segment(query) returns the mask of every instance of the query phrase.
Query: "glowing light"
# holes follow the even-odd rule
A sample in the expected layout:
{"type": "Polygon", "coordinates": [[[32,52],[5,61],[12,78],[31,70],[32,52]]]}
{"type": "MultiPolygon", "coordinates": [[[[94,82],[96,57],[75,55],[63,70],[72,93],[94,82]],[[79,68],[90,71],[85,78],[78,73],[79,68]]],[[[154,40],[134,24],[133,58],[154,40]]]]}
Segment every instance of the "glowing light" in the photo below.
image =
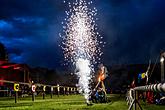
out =
{"type": "Polygon", "coordinates": [[[164,57],[161,57],[160,62],[164,62],[164,57]]]}
{"type": "MultiPolygon", "coordinates": [[[[70,10],[65,12],[67,16],[64,23],[62,21],[64,32],[60,35],[63,40],[61,46],[63,50],[65,59],[67,62],[72,63],[76,66],[76,74],[79,78],[79,82],[78,87],[79,85],[79,91],[82,92],[87,100],[88,102],[90,90],[89,83],[90,85],[90,80],[92,77],[92,72],[94,71],[93,66],[98,61],[101,59],[99,57],[103,54],[101,51],[100,44],[104,43],[100,41],[99,42],[98,37],[102,38],[97,31],[97,26],[95,22],[96,19],[94,17],[97,13],[96,14],[97,10],[95,7],[92,9],[89,8],[90,4],[92,4],[92,1],[88,2],[84,0],[74,0],[76,1],[72,3],[68,2],[69,9],[70,10]]],[[[66,1],[63,2],[66,3],[66,1]]]]}
{"type": "Polygon", "coordinates": [[[11,67],[9,66],[2,66],[0,67],[5,69],[11,67]]]}

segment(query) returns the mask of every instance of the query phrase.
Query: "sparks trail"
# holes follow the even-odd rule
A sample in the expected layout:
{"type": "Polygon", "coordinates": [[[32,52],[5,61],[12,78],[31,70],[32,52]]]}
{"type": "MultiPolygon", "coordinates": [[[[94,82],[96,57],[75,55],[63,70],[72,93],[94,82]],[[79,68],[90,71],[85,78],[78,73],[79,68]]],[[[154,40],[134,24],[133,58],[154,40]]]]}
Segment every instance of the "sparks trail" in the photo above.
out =
{"type": "Polygon", "coordinates": [[[97,25],[96,25],[94,16],[98,13],[95,12],[97,12],[96,8],[90,9],[89,6],[92,2],[93,1],[87,2],[84,0],[76,0],[76,2],[72,3],[68,3],[69,9],[70,10],[65,12],[67,16],[64,23],[61,24],[63,24],[64,32],[61,36],[63,40],[61,47],[62,47],[64,54],[65,60],[69,62],[71,62],[76,65],[76,69],[79,71],[76,73],[79,78],[79,83],[80,91],[82,91],[83,92],[86,99],[90,98],[89,97],[90,89],[89,85],[90,81],[89,80],[91,79],[92,75],[93,68],[93,64],[97,63],[97,61],[101,58],[99,58],[102,54],[101,50],[100,45],[102,42],[98,40],[98,36],[99,37],[101,38],[98,32],[97,31],[97,25]]]}

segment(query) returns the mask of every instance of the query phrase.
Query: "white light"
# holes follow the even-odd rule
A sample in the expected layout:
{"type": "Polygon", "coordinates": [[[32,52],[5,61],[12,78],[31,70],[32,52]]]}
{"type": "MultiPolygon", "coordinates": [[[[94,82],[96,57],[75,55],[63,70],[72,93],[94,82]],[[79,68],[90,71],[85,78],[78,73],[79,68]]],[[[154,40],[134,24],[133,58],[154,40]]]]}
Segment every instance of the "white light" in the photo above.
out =
{"type": "Polygon", "coordinates": [[[65,22],[62,22],[64,31],[63,32],[60,37],[63,39],[62,44],[61,46],[64,52],[64,56],[66,61],[72,63],[76,65],[76,70],[79,70],[75,73],[79,78],[79,84],[78,82],[79,91],[83,93],[86,100],[88,101],[89,97],[89,93],[91,92],[90,87],[89,85],[92,78],[93,65],[101,58],[98,57],[102,54],[100,46],[101,42],[97,38],[101,36],[99,34],[97,31],[97,25],[96,25],[94,16],[98,13],[96,13],[96,8],[92,9],[88,8],[88,6],[93,2],[88,3],[84,0],[75,0],[75,2],[71,3],[67,3],[70,8],[66,13],[67,17],[66,16],[65,22]]]}
{"type": "Polygon", "coordinates": [[[97,63],[96,59],[97,60],[101,59],[98,57],[102,55],[100,45],[102,45],[98,39],[99,36],[101,40],[102,39],[96,29],[97,25],[96,25],[94,16],[96,15],[96,8],[92,9],[88,8],[88,3],[87,5],[86,0],[77,0],[72,4],[70,3],[68,4],[73,6],[71,7],[70,7],[69,11],[66,11],[67,16],[65,22],[62,22],[64,30],[64,33],[61,33],[60,36],[63,39],[62,44],[61,46],[64,52],[65,61],[74,63],[78,60],[77,59],[81,58],[89,60],[91,63],[92,64],[97,63]]]}
{"type": "Polygon", "coordinates": [[[78,85],[80,89],[79,91],[83,93],[86,100],[87,99],[88,100],[89,99],[90,89],[89,85],[89,81],[91,78],[91,71],[90,64],[89,60],[85,60],[80,58],[76,63],[76,69],[79,71],[75,74],[79,77],[79,84],[78,85]]]}
{"type": "Polygon", "coordinates": [[[164,62],[164,57],[161,57],[160,62],[164,62]]]}

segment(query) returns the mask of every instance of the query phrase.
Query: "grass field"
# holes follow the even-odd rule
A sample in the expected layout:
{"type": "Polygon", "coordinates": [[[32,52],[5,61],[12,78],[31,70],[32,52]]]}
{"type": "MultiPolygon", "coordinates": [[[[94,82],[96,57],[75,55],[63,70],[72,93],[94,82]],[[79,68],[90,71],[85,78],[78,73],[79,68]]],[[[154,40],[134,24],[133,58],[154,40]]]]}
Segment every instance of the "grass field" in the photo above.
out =
{"type": "MultiPolygon", "coordinates": [[[[45,98],[43,100],[41,96],[36,97],[34,102],[30,101],[32,100],[31,97],[21,98],[19,98],[17,103],[15,105],[14,98],[0,98],[0,110],[127,110],[128,108],[128,107],[125,100],[124,101],[125,96],[113,95],[114,94],[110,95],[111,102],[110,103],[100,104],[94,104],[91,106],[87,106],[83,97],[83,96],[79,95],[61,96],[59,97],[55,96],[54,95],[52,100],[48,94],[45,98]]],[[[142,106],[144,110],[165,110],[165,106],[152,105],[143,103],[142,106]]]]}

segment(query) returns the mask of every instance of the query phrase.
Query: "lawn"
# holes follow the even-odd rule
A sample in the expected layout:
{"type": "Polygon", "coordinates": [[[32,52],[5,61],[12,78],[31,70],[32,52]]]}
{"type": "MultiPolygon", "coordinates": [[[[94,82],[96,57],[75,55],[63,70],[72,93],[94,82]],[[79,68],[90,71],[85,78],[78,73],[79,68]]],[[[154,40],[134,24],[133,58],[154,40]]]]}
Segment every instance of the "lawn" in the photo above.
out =
{"type": "MultiPolygon", "coordinates": [[[[41,96],[36,97],[34,102],[31,101],[31,97],[21,98],[20,97],[18,101],[15,105],[14,98],[0,98],[0,110],[20,110],[24,109],[29,110],[87,110],[85,109],[90,110],[127,110],[128,108],[127,104],[126,106],[126,101],[124,100],[124,96],[116,95],[113,94],[109,96],[111,100],[111,102],[110,103],[100,104],[94,104],[91,106],[87,106],[83,97],[84,96],[78,95],[60,96],[53,96],[52,100],[48,94],[43,100],[41,96]]],[[[150,104],[142,103],[142,106],[144,110],[164,110],[165,108],[165,106],[152,105],[150,104]]]]}

